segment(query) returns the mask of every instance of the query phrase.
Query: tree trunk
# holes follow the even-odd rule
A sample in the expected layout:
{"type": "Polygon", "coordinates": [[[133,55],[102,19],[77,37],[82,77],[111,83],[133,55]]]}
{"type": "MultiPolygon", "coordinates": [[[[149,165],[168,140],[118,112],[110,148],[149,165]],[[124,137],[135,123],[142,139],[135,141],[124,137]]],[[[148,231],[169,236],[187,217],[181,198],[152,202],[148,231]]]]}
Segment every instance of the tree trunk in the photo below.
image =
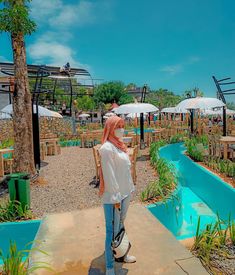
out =
{"type": "Polygon", "coordinates": [[[14,172],[27,172],[34,176],[35,172],[33,146],[32,121],[32,107],[31,96],[29,87],[25,47],[24,38],[23,34],[12,34],[11,37],[13,52],[14,61],[15,83],[15,90],[13,98],[13,118],[14,140],[14,172]]]}

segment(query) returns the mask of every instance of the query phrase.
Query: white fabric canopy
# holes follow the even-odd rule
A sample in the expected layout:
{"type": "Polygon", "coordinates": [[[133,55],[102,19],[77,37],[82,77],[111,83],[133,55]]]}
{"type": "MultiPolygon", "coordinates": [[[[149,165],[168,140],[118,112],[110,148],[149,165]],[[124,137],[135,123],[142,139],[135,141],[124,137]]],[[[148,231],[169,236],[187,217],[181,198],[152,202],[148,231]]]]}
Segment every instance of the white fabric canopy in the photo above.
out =
{"type": "MultiPolygon", "coordinates": [[[[39,116],[52,117],[61,117],[59,118],[63,117],[58,113],[47,109],[47,108],[40,106],[38,106],[38,108],[39,116]]],[[[12,115],[13,113],[13,111],[12,104],[10,104],[6,106],[1,110],[1,112],[12,115]]],[[[36,112],[36,105],[34,105],[34,112],[36,112]]]]}
{"type": "Polygon", "coordinates": [[[120,114],[138,113],[142,113],[155,112],[159,110],[157,107],[151,104],[145,103],[131,103],[129,104],[124,104],[118,107],[115,111],[115,113],[120,114]]]}
{"type": "Polygon", "coordinates": [[[82,118],[87,118],[91,116],[88,114],[81,114],[77,117],[82,118]]]}
{"type": "Polygon", "coordinates": [[[49,110],[51,111],[49,112],[51,112],[53,117],[59,118],[63,118],[63,116],[57,112],[49,110]]]}
{"type": "Polygon", "coordinates": [[[161,111],[161,113],[175,113],[176,111],[175,107],[165,107],[167,108],[163,108],[161,111]]]}
{"type": "MultiPolygon", "coordinates": [[[[218,110],[215,110],[210,109],[206,110],[203,110],[202,114],[203,113],[205,115],[218,115],[222,116],[223,115],[223,111],[222,109],[218,110]]],[[[234,115],[235,113],[235,111],[234,110],[226,109],[226,115],[234,115]]]]}
{"type": "Polygon", "coordinates": [[[11,119],[12,118],[10,114],[9,116],[9,114],[0,112],[0,119],[11,119]]]}
{"type": "Polygon", "coordinates": [[[194,98],[192,98],[186,99],[180,102],[176,107],[177,110],[182,111],[188,110],[191,109],[200,109],[205,110],[215,108],[219,108],[225,106],[225,104],[220,100],[216,98],[198,97],[194,98]]]}
{"type": "Polygon", "coordinates": [[[107,117],[115,116],[116,114],[112,112],[109,112],[104,115],[107,117]]]}
{"type": "MultiPolygon", "coordinates": [[[[138,119],[140,117],[140,113],[134,114],[136,113],[131,113],[126,116],[128,118],[132,118],[133,119],[137,117],[138,119]]],[[[148,113],[144,113],[144,118],[147,114],[148,113]]]]}
{"type": "Polygon", "coordinates": [[[161,113],[176,113],[180,114],[181,113],[189,113],[189,111],[185,109],[183,110],[178,109],[175,107],[166,107],[168,108],[163,108],[161,111],[161,113]]]}

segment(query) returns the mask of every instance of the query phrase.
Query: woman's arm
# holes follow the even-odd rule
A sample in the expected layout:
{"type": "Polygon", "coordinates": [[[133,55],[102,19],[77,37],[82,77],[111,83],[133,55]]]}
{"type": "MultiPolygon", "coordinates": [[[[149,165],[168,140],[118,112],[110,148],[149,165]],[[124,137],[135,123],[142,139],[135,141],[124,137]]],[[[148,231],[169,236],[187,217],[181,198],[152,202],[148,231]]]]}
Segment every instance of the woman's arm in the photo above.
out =
{"type": "Polygon", "coordinates": [[[105,187],[105,192],[109,192],[112,203],[117,203],[121,201],[121,195],[119,190],[119,186],[117,182],[117,179],[118,175],[116,174],[116,170],[114,158],[114,153],[111,147],[110,148],[104,147],[102,147],[99,152],[100,152],[101,160],[101,164],[104,181],[105,187]]]}

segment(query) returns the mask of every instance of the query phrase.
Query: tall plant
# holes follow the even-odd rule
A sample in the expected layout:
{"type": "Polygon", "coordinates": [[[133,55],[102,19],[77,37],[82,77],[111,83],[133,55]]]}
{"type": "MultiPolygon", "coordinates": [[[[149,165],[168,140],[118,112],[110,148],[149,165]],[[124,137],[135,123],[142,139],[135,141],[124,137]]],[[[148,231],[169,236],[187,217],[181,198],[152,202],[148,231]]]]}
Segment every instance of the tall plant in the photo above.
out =
{"type": "Polygon", "coordinates": [[[1,258],[3,262],[2,273],[4,275],[27,275],[32,273],[36,270],[41,269],[46,269],[49,271],[53,271],[49,264],[44,262],[34,263],[31,265],[29,265],[29,256],[25,256],[30,252],[33,251],[37,251],[46,255],[48,255],[47,253],[39,249],[35,248],[33,248],[29,250],[18,250],[15,242],[10,242],[9,252],[7,256],[4,256],[2,251],[0,249],[0,260],[1,258]]]}
{"type": "Polygon", "coordinates": [[[32,108],[27,69],[26,56],[26,51],[24,37],[25,35],[29,35],[35,30],[36,26],[34,22],[29,19],[29,9],[27,5],[31,0],[0,0],[0,3],[4,3],[4,7],[0,12],[0,31],[9,33],[11,38],[11,43],[13,52],[14,66],[14,75],[15,87],[13,95],[13,117],[14,139],[15,142],[14,147],[14,170],[18,172],[28,172],[32,174],[35,173],[33,148],[32,127],[32,108]]]}

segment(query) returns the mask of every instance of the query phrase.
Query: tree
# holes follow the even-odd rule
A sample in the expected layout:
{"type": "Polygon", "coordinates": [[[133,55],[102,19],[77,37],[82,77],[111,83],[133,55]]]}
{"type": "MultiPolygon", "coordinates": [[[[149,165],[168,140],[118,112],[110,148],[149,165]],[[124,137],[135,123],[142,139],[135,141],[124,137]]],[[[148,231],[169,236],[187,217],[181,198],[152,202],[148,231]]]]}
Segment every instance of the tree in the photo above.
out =
{"type": "Polygon", "coordinates": [[[94,90],[94,99],[97,103],[97,106],[99,102],[103,102],[104,104],[108,103],[112,103],[114,102],[119,103],[120,98],[126,93],[125,91],[125,87],[123,83],[119,81],[111,81],[113,82],[108,82],[98,85],[94,90]]]}
{"type": "Polygon", "coordinates": [[[121,104],[133,103],[134,102],[134,98],[127,93],[123,94],[120,98],[118,102],[121,106],[121,104]]]}
{"type": "Polygon", "coordinates": [[[228,109],[235,110],[235,103],[233,102],[229,102],[226,104],[228,109]]]}
{"type": "Polygon", "coordinates": [[[17,172],[28,172],[31,174],[35,173],[33,148],[32,127],[32,104],[28,78],[26,58],[26,53],[24,37],[25,35],[29,35],[35,30],[36,26],[34,22],[29,19],[29,10],[27,4],[31,0],[5,0],[7,1],[0,0],[0,3],[4,3],[4,7],[0,12],[0,31],[6,32],[10,33],[11,39],[11,43],[13,52],[14,66],[15,91],[13,95],[13,118],[14,140],[14,170],[17,172]]]}
{"type": "Polygon", "coordinates": [[[154,105],[160,109],[160,110],[164,108],[165,107],[173,107],[177,105],[181,100],[181,97],[178,95],[176,95],[172,92],[165,89],[160,88],[159,90],[153,91],[146,95],[146,99],[145,102],[150,103],[154,105]]]}
{"type": "Polygon", "coordinates": [[[77,106],[79,110],[87,111],[92,110],[95,108],[95,103],[93,99],[89,96],[85,95],[86,96],[78,97],[77,100],[77,106]]]}
{"type": "Polygon", "coordinates": [[[182,96],[183,98],[183,99],[195,97],[203,97],[204,95],[204,94],[199,88],[195,87],[195,88],[188,90],[185,91],[182,96]]]}

